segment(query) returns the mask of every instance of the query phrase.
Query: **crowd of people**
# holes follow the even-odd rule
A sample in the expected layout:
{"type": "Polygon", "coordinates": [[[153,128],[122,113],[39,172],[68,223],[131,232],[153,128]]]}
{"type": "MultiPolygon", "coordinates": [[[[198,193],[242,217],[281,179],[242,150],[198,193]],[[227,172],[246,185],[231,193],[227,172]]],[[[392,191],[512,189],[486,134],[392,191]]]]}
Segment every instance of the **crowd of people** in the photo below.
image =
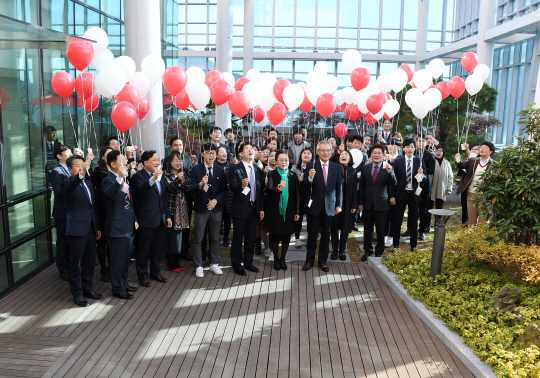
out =
{"type": "MultiPolygon", "coordinates": [[[[202,144],[199,156],[184,154],[184,142],[177,135],[169,138],[170,154],[162,161],[155,150],[137,151],[136,146],[128,146],[123,155],[117,138],[111,136],[100,151],[97,165],[92,168],[93,152],[89,149],[86,158],[80,149],[54,144],[54,158],[58,163],[49,174],[54,193],[53,215],[57,230],[56,259],[60,277],[68,282],[76,305],[89,306],[87,299],[103,298],[93,288],[95,260],[99,261],[101,280],[111,283],[113,296],[131,300],[137,288],[128,282],[128,268],[134,251],[137,278],[141,287],[150,287],[152,282],[167,283],[161,271],[162,253],[167,255],[167,269],[176,273],[184,271],[180,260],[193,260],[196,277],[204,277],[206,263],[213,274],[224,274],[219,264],[220,233],[223,247],[230,248],[231,267],[240,277],[259,270],[253,263],[254,255],[264,255],[276,270],[287,270],[286,257],[293,233],[295,247],[302,247],[300,235],[305,217],[307,222],[307,251],[303,272],[314,267],[316,253],[319,270],[329,272],[328,260],[345,260],[349,235],[361,221],[364,227],[363,262],[374,253],[381,257],[387,247],[399,248],[401,236],[410,236],[410,250],[416,249],[418,238],[423,241],[432,224],[429,209],[441,209],[448,195],[452,192],[454,177],[451,164],[445,157],[445,150],[431,134],[403,139],[399,133],[391,133],[392,121],[385,121],[383,128],[373,136],[349,135],[340,146],[332,135],[312,146],[307,140],[304,127],[294,127],[292,141],[282,146],[277,130],[270,126],[264,127],[262,136],[251,141],[236,140],[233,129],[224,130],[225,143],[221,143],[222,131],[216,127],[211,130],[211,142],[202,144]],[[401,225],[408,208],[407,231],[401,234],[401,225]]],[[[482,211],[474,206],[475,189],[483,172],[490,167],[494,146],[489,142],[467,148],[467,161],[462,161],[459,152],[455,157],[461,181],[458,190],[464,205],[464,223],[476,224],[482,211]]]]}

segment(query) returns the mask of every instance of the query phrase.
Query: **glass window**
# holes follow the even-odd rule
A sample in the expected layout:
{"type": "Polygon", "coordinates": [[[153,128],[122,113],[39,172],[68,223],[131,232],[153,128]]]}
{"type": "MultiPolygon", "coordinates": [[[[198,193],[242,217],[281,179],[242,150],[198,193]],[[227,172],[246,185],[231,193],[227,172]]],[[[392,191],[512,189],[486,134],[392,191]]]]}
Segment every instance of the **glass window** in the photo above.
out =
{"type": "Polygon", "coordinates": [[[12,0],[10,1],[2,1],[3,5],[0,9],[2,14],[12,18],[34,24],[39,25],[39,0],[12,0]]]}
{"type": "Polygon", "coordinates": [[[255,27],[254,28],[254,35],[257,36],[266,36],[271,37],[272,35],[272,27],[267,27],[257,26],[255,27]]]}
{"type": "Polygon", "coordinates": [[[242,25],[244,22],[244,0],[233,0],[233,18],[235,25],[242,25]]]}
{"type": "Polygon", "coordinates": [[[399,41],[381,41],[381,49],[384,50],[399,50],[399,41]]]}
{"type": "Polygon", "coordinates": [[[378,46],[379,42],[375,40],[361,40],[360,43],[360,49],[378,49],[378,46]]]}
{"type": "Polygon", "coordinates": [[[4,211],[0,211],[0,250],[4,249],[6,245],[5,241],[4,228],[4,211]]]}
{"type": "Polygon", "coordinates": [[[293,27],[275,27],[274,31],[274,35],[277,37],[287,37],[292,38],[293,34],[293,27]]]}
{"type": "Polygon", "coordinates": [[[261,0],[256,0],[254,6],[254,25],[272,25],[272,21],[273,1],[261,0]]]}
{"type": "Polygon", "coordinates": [[[276,0],[274,8],[275,14],[275,25],[283,25],[292,26],[294,23],[294,0],[276,0]]]}
{"type": "Polygon", "coordinates": [[[379,37],[379,30],[369,29],[361,29],[361,34],[360,34],[362,39],[378,39],[379,37]]]}
{"type": "Polygon", "coordinates": [[[337,17],[337,0],[325,0],[318,2],[318,17],[317,21],[318,25],[316,26],[321,26],[336,27],[337,17]]]}
{"type": "Polygon", "coordinates": [[[399,64],[397,63],[380,63],[380,74],[389,74],[394,70],[398,68],[399,64]]]}
{"type": "Polygon", "coordinates": [[[254,68],[259,70],[262,73],[267,72],[271,72],[271,60],[254,60],[253,65],[254,68]]]}
{"type": "Polygon", "coordinates": [[[86,30],[91,27],[100,27],[100,14],[94,11],[79,4],[75,4],[75,35],[83,35],[86,30]]]}
{"type": "Polygon", "coordinates": [[[443,30],[443,22],[442,17],[444,10],[444,1],[433,1],[429,3],[428,12],[428,30],[443,30]]]}
{"type": "Polygon", "coordinates": [[[314,63],[313,61],[303,60],[298,60],[296,61],[295,62],[295,72],[301,72],[308,73],[314,69],[314,63]]]}
{"type": "Polygon", "coordinates": [[[60,0],[42,0],[42,25],[47,28],[69,34],[74,34],[73,8],[74,4],[70,1],[60,0]]]}
{"type": "Polygon", "coordinates": [[[357,47],[357,40],[355,39],[339,39],[338,42],[338,47],[341,49],[356,49],[357,47]]]}
{"type": "Polygon", "coordinates": [[[322,27],[317,29],[317,37],[320,38],[335,38],[336,36],[336,28],[332,28],[322,27]]]}
{"type": "Polygon", "coordinates": [[[293,68],[293,62],[288,60],[274,60],[274,72],[292,72],[293,68]]]}
{"type": "Polygon", "coordinates": [[[298,25],[315,26],[315,2],[312,0],[297,0],[296,24],[298,25]]]}
{"type": "Polygon", "coordinates": [[[317,39],[317,47],[320,48],[335,48],[336,46],[336,42],[335,38],[333,39],[324,39],[321,38],[317,39]]]}
{"type": "Polygon", "coordinates": [[[351,38],[356,39],[358,35],[358,29],[350,29],[340,28],[339,31],[339,37],[342,38],[351,38]]]}
{"type": "Polygon", "coordinates": [[[49,261],[47,232],[28,242],[17,248],[12,250],[12,255],[14,279],[15,283],[16,283],[40,267],[48,263],[49,261]]]}
{"type": "Polygon", "coordinates": [[[0,294],[9,288],[8,270],[7,259],[7,253],[0,255],[0,294]]]}
{"type": "MultiPolygon", "coordinates": [[[[101,0],[101,9],[102,11],[110,16],[120,19],[122,19],[121,12],[121,6],[122,0],[101,0]]],[[[173,12],[176,13],[178,12],[173,12]]]]}
{"type": "Polygon", "coordinates": [[[417,30],[418,10],[418,4],[419,4],[418,0],[404,0],[403,15],[403,28],[408,29],[412,29],[417,30]]]}
{"type": "Polygon", "coordinates": [[[361,8],[361,20],[360,24],[362,28],[379,28],[379,13],[380,11],[379,6],[374,6],[372,1],[363,1],[361,8]]]}
{"type": "Polygon", "coordinates": [[[206,34],[207,32],[207,26],[205,23],[201,24],[189,23],[187,26],[187,32],[193,34],[193,33],[202,34],[206,34]]]}
{"type": "Polygon", "coordinates": [[[27,236],[39,231],[47,226],[46,199],[45,195],[42,195],[21,203],[9,207],[8,212],[11,244],[13,244],[27,236]]]}
{"type": "Polygon", "coordinates": [[[401,0],[383,0],[382,21],[382,28],[400,28],[401,22],[401,0]]]}
{"type": "Polygon", "coordinates": [[[99,0],[79,0],[80,2],[95,8],[99,10],[99,0]]]}
{"type": "Polygon", "coordinates": [[[289,37],[287,38],[275,38],[274,40],[274,44],[275,48],[285,48],[283,47],[292,48],[293,46],[293,39],[289,37]]]}
{"type": "Polygon", "coordinates": [[[101,24],[102,29],[106,31],[108,35],[109,42],[108,49],[112,52],[115,57],[122,55],[122,29],[120,23],[108,17],[102,16],[102,26],[101,24]]]}
{"type": "Polygon", "coordinates": [[[344,1],[340,1],[339,18],[339,25],[337,26],[344,27],[358,27],[358,13],[359,1],[344,1]]]}
{"type": "Polygon", "coordinates": [[[207,21],[207,6],[203,5],[187,5],[187,18],[188,22],[192,23],[193,22],[201,22],[206,23],[207,21]]]}
{"type": "Polygon", "coordinates": [[[299,48],[308,48],[313,49],[315,45],[315,41],[314,39],[306,38],[298,38],[297,36],[296,41],[296,47],[299,48]]]}
{"type": "Polygon", "coordinates": [[[381,33],[381,38],[384,39],[394,39],[399,40],[400,38],[400,30],[382,30],[381,33]]]}
{"type": "Polygon", "coordinates": [[[210,5],[209,8],[209,22],[213,23],[217,23],[217,6],[215,5],[210,5]]]}
{"type": "Polygon", "coordinates": [[[309,28],[297,27],[296,30],[296,37],[312,37],[312,39],[315,35],[315,28],[309,28]]]}
{"type": "Polygon", "coordinates": [[[234,59],[232,63],[233,71],[243,72],[243,60],[241,59],[234,59]]]}

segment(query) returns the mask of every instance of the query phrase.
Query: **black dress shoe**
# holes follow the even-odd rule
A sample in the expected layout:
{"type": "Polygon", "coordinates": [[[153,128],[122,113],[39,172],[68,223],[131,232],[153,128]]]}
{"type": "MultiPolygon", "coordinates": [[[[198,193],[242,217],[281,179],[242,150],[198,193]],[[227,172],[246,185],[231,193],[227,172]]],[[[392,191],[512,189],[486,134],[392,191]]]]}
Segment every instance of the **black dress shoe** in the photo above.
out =
{"type": "Polygon", "coordinates": [[[340,252],[342,253],[339,253],[339,258],[341,261],[345,261],[346,259],[346,254],[344,252],[340,252]]]}
{"type": "Polygon", "coordinates": [[[96,299],[96,300],[104,298],[102,297],[104,296],[100,294],[93,291],[87,292],[88,291],[83,291],[83,296],[87,298],[96,299]]]}
{"type": "Polygon", "coordinates": [[[352,228],[352,230],[358,232],[359,230],[359,229],[355,223],[352,228]]]}
{"type": "Polygon", "coordinates": [[[325,272],[328,272],[329,271],[329,267],[325,264],[323,263],[319,263],[318,265],[319,269],[325,272]]]}
{"type": "Polygon", "coordinates": [[[418,237],[419,240],[425,241],[426,239],[426,237],[424,233],[420,233],[418,237]]]}
{"type": "Polygon", "coordinates": [[[365,252],[361,259],[362,262],[366,262],[369,256],[371,256],[373,254],[370,250],[370,252],[365,252]]]}
{"type": "Polygon", "coordinates": [[[134,296],[126,292],[127,293],[113,293],[113,297],[114,296],[121,299],[128,299],[126,300],[133,299],[134,297],[134,296]]]}
{"type": "Polygon", "coordinates": [[[302,266],[302,270],[305,271],[307,271],[311,269],[313,266],[314,265],[308,262],[307,262],[302,266]]]}
{"type": "Polygon", "coordinates": [[[86,299],[83,296],[79,296],[81,297],[74,298],[74,301],[78,306],[82,307],[86,307],[90,305],[89,304],[86,299]]]}
{"type": "Polygon", "coordinates": [[[246,269],[252,272],[258,273],[259,271],[259,269],[253,265],[247,265],[249,266],[244,266],[244,269],[246,269]]]}
{"type": "Polygon", "coordinates": [[[136,292],[138,289],[138,287],[130,286],[129,285],[126,287],[126,291],[129,292],[136,292]]]}
{"type": "Polygon", "coordinates": [[[158,276],[151,276],[150,278],[156,281],[163,283],[167,282],[167,279],[164,277],[160,275],[158,276]]]}
{"type": "Polygon", "coordinates": [[[337,260],[338,256],[337,250],[333,250],[331,254],[331,260],[337,260]]]}
{"type": "Polygon", "coordinates": [[[142,280],[140,281],[140,285],[146,287],[150,287],[151,285],[150,281],[147,279],[142,280]]]}
{"type": "Polygon", "coordinates": [[[60,273],[60,278],[65,281],[69,281],[69,277],[67,273],[60,273]]]}
{"type": "Polygon", "coordinates": [[[238,268],[240,269],[234,269],[234,272],[238,275],[242,276],[246,276],[247,275],[246,271],[242,268],[238,268]]]}
{"type": "Polygon", "coordinates": [[[187,252],[185,252],[180,254],[180,258],[185,260],[188,261],[193,261],[193,257],[187,252]]]}
{"type": "Polygon", "coordinates": [[[409,230],[407,230],[403,233],[401,233],[401,236],[406,237],[410,236],[409,230]]]}

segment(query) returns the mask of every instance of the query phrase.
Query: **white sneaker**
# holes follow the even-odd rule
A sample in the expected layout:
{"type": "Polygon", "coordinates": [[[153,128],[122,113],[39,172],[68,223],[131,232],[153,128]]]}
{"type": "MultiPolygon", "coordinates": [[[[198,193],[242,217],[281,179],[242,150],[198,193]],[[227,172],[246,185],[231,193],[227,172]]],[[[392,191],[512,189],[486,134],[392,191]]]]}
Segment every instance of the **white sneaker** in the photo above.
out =
{"type": "Polygon", "coordinates": [[[393,238],[389,236],[386,236],[385,239],[385,247],[391,247],[393,244],[393,238]]]}
{"type": "Polygon", "coordinates": [[[302,243],[300,239],[296,239],[295,242],[295,246],[296,248],[300,248],[302,245],[302,243]]]}
{"type": "Polygon", "coordinates": [[[274,257],[272,253],[269,257],[268,255],[268,262],[273,262],[274,261],[274,257]]]}
{"type": "Polygon", "coordinates": [[[209,269],[215,274],[218,275],[222,275],[223,273],[223,272],[218,265],[219,264],[211,264],[209,269]]]}
{"type": "Polygon", "coordinates": [[[204,274],[203,267],[197,267],[195,273],[196,277],[201,278],[205,277],[204,276],[204,274]]]}
{"type": "Polygon", "coordinates": [[[270,257],[272,256],[273,258],[273,254],[271,250],[269,249],[271,248],[266,248],[264,251],[265,258],[266,257],[270,257]]]}

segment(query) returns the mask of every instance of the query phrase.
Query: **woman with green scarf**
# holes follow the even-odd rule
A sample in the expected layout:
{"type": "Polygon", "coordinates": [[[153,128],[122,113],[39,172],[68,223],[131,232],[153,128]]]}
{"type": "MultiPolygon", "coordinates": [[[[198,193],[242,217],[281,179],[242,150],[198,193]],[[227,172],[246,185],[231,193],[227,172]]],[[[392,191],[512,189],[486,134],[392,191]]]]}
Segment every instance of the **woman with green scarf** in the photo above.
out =
{"type": "Polygon", "coordinates": [[[295,229],[295,223],[299,218],[299,181],[297,175],[289,170],[289,158],[286,150],[281,149],[276,152],[277,169],[269,172],[267,185],[264,190],[265,196],[265,207],[264,228],[270,235],[270,244],[274,257],[274,267],[277,271],[281,269],[286,270],[287,266],[285,260],[291,237],[295,229]],[[282,247],[281,256],[279,256],[279,244],[281,241],[282,247]]]}

